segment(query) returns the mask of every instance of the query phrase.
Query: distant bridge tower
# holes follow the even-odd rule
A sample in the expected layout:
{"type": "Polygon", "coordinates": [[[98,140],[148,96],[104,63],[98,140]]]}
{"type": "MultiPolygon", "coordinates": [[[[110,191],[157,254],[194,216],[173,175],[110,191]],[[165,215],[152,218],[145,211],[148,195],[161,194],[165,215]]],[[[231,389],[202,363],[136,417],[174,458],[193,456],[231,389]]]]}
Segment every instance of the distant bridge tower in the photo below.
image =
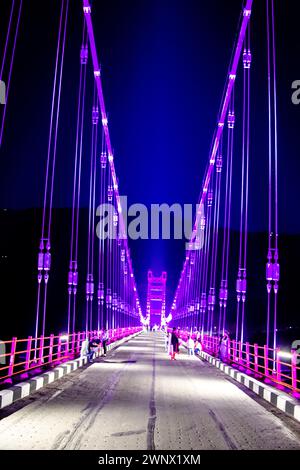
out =
{"type": "Polygon", "coordinates": [[[167,273],[163,271],[160,277],[155,277],[150,269],[148,272],[148,279],[147,302],[147,314],[151,327],[156,324],[160,325],[165,322],[166,298],[166,289],[167,273]]]}

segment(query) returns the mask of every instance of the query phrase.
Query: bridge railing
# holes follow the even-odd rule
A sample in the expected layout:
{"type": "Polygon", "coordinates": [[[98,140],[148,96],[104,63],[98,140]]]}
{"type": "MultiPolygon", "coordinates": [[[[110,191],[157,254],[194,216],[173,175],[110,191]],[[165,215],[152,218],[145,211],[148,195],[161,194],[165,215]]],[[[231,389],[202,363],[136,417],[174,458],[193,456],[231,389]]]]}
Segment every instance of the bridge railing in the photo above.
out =
{"type": "MultiPolygon", "coordinates": [[[[8,341],[1,341],[0,358],[0,383],[10,380],[15,377],[27,374],[31,371],[47,366],[55,365],[73,359],[81,354],[81,349],[84,341],[89,340],[96,337],[101,339],[101,331],[96,330],[87,332],[79,332],[68,335],[62,333],[56,336],[52,334],[49,336],[34,338],[30,336],[25,339],[19,339],[15,337],[8,341]]],[[[141,327],[128,327],[108,330],[108,339],[107,344],[113,343],[138,332],[141,331],[141,327]]]]}
{"type": "MultiPolygon", "coordinates": [[[[296,350],[284,351],[279,348],[274,349],[269,347],[256,344],[252,344],[248,342],[243,343],[229,339],[221,344],[221,338],[217,336],[204,335],[200,340],[204,351],[226,362],[243,370],[247,373],[274,383],[278,386],[283,387],[298,395],[300,392],[300,353],[296,350]]],[[[186,341],[190,334],[185,331],[180,333],[181,340],[186,341]]],[[[196,335],[193,333],[191,336],[195,339],[196,335]]]]}

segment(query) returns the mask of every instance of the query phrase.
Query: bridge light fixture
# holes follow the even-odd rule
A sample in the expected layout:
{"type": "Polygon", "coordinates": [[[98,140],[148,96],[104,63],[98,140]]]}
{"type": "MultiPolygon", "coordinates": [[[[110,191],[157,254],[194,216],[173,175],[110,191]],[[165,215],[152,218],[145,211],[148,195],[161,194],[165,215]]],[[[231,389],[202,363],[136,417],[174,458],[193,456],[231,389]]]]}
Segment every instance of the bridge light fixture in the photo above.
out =
{"type": "Polygon", "coordinates": [[[286,351],[278,351],[277,356],[279,358],[286,359],[290,359],[292,358],[292,354],[290,352],[286,351]]]}
{"type": "Polygon", "coordinates": [[[60,336],[61,341],[65,341],[64,342],[68,341],[69,337],[68,334],[64,334],[60,336]]]}

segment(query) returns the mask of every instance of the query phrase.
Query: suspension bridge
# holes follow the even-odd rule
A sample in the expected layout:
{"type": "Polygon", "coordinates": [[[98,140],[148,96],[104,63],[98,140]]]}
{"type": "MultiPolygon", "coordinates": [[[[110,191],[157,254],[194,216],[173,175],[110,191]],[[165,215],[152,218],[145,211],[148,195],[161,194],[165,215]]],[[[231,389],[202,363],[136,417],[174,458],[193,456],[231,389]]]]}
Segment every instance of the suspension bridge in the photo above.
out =
{"type": "MultiPolygon", "coordinates": [[[[60,289],[65,291],[65,310],[60,320],[64,330],[50,330],[51,311],[48,304],[56,294],[51,287],[56,254],[52,244],[56,228],[54,200],[59,137],[61,105],[70,11],[76,7],[68,0],[61,0],[56,33],[56,52],[52,83],[49,128],[46,157],[43,205],[37,252],[34,327],[30,336],[2,339],[0,354],[0,449],[125,449],[193,449],[230,450],[273,449],[300,449],[300,356],[297,346],[283,349],[278,339],[280,276],[278,205],[278,134],[276,20],[276,0],[266,0],[266,52],[265,91],[267,106],[265,117],[268,134],[268,180],[264,189],[268,202],[265,260],[260,259],[265,275],[265,321],[264,340],[260,343],[250,341],[247,331],[249,285],[249,202],[250,192],[252,95],[252,14],[256,0],[243,0],[239,23],[199,198],[191,235],[186,247],[185,259],[173,300],[166,298],[167,273],[148,273],[148,288],[144,304],[139,294],[120,195],[102,83],[105,77],[101,69],[94,31],[93,9],[89,0],[78,2],[82,7],[82,40],[78,52],[76,112],[74,119],[74,150],[67,164],[72,167],[72,204],[69,221],[70,238],[63,252],[68,268],[60,289]],[[232,241],[233,188],[238,188],[240,196],[239,227],[238,237],[232,241]],[[104,206],[109,214],[106,237],[103,225],[96,225],[97,208],[104,206]],[[179,343],[179,353],[173,362],[168,358],[174,335],[179,343]],[[81,198],[87,188],[88,214],[82,223],[81,198]],[[233,261],[232,252],[237,253],[237,265],[233,261]],[[87,246],[82,248],[82,231],[87,246]],[[88,172],[82,171],[88,160],[88,172]],[[80,257],[84,248],[84,262],[80,257]]],[[[0,78],[5,84],[6,99],[0,110],[0,149],[5,138],[6,113],[13,91],[11,84],[20,25],[25,4],[13,0],[7,19],[0,78]]]]}

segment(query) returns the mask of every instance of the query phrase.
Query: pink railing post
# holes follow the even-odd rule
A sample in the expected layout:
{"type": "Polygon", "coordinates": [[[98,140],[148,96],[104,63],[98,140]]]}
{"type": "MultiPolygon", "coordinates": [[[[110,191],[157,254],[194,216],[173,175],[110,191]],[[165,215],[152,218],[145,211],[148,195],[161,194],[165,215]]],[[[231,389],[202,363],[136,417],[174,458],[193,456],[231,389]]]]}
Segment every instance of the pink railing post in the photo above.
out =
{"type": "Polygon", "coordinates": [[[61,356],[62,342],[62,338],[61,340],[62,335],[60,332],[58,339],[57,357],[58,360],[60,360],[61,356]]]}
{"type": "Polygon", "coordinates": [[[76,353],[79,354],[80,352],[80,343],[81,333],[79,333],[81,332],[77,333],[76,350],[76,353]]]}
{"type": "MultiPolygon", "coordinates": [[[[219,343],[218,338],[215,337],[214,340],[214,351],[217,356],[218,353],[218,347],[219,343]]],[[[227,343],[227,358],[228,356],[228,346],[229,340],[227,343]]]]}
{"type": "Polygon", "coordinates": [[[254,346],[254,365],[255,373],[258,373],[258,344],[255,343],[254,346]]]}
{"type": "Polygon", "coordinates": [[[269,374],[269,364],[268,349],[267,345],[264,345],[264,362],[265,376],[268,376],[269,374]]]}
{"type": "Polygon", "coordinates": [[[233,356],[233,362],[237,362],[236,351],[236,340],[232,340],[233,356]]]}
{"type": "Polygon", "coordinates": [[[39,364],[42,364],[43,363],[44,347],[44,337],[42,336],[40,337],[39,348],[39,364]]]}
{"type": "Polygon", "coordinates": [[[71,336],[71,354],[74,354],[75,352],[75,333],[73,332],[71,336]]]}
{"type": "Polygon", "coordinates": [[[66,356],[70,355],[72,346],[72,340],[68,334],[67,340],[64,340],[65,347],[64,350],[64,355],[66,356]]]}
{"type": "Polygon", "coordinates": [[[228,339],[227,345],[228,343],[228,349],[227,354],[228,360],[231,364],[232,360],[232,340],[228,339]]]}
{"type": "MultiPolygon", "coordinates": [[[[278,382],[281,382],[281,365],[279,351],[280,353],[280,347],[276,348],[276,360],[275,358],[276,364],[276,377],[278,382]]],[[[274,369],[274,364],[273,367],[274,369]]]]}
{"type": "Polygon", "coordinates": [[[297,352],[296,350],[292,350],[291,366],[292,382],[292,388],[294,392],[296,391],[297,387],[297,364],[298,360],[297,356],[297,352]]]}
{"type": "Polygon", "coordinates": [[[241,341],[238,341],[238,361],[241,365],[243,363],[242,352],[242,346],[241,341]]]}
{"type": "Polygon", "coordinates": [[[15,337],[12,338],[11,347],[10,358],[9,363],[8,376],[12,376],[13,374],[15,362],[15,357],[17,342],[17,338],[15,337]]]}
{"type": "Polygon", "coordinates": [[[26,359],[25,370],[28,370],[30,366],[31,353],[32,341],[32,336],[29,336],[27,342],[26,359]]]}
{"type": "MultiPolygon", "coordinates": [[[[228,339],[226,347],[227,349],[226,354],[227,362],[231,363],[230,362],[230,340],[228,339]]],[[[217,338],[216,337],[217,352],[218,350],[218,346],[219,342],[217,338]]]]}
{"type": "Polygon", "coordinates": [[[70,347],[70,335],[66,335],[67,337],[67,338],[64,342],[63,344],[62,342],[62,346],[64,346],[63,356],[64,355],[68,355],[70,347]]]}
{"type": "Polygon", "coordinates": [[[246,364],[248,370],[250,367],[250,351],[249,342],[246,342],[246,364]]]}
{"type": "Polygon", "coordinates": [[[49,363],[52,363],[53,359],[53,354],[54,338],[54,334],[52,334],[50,335],[49,352],[49,363]]]}

